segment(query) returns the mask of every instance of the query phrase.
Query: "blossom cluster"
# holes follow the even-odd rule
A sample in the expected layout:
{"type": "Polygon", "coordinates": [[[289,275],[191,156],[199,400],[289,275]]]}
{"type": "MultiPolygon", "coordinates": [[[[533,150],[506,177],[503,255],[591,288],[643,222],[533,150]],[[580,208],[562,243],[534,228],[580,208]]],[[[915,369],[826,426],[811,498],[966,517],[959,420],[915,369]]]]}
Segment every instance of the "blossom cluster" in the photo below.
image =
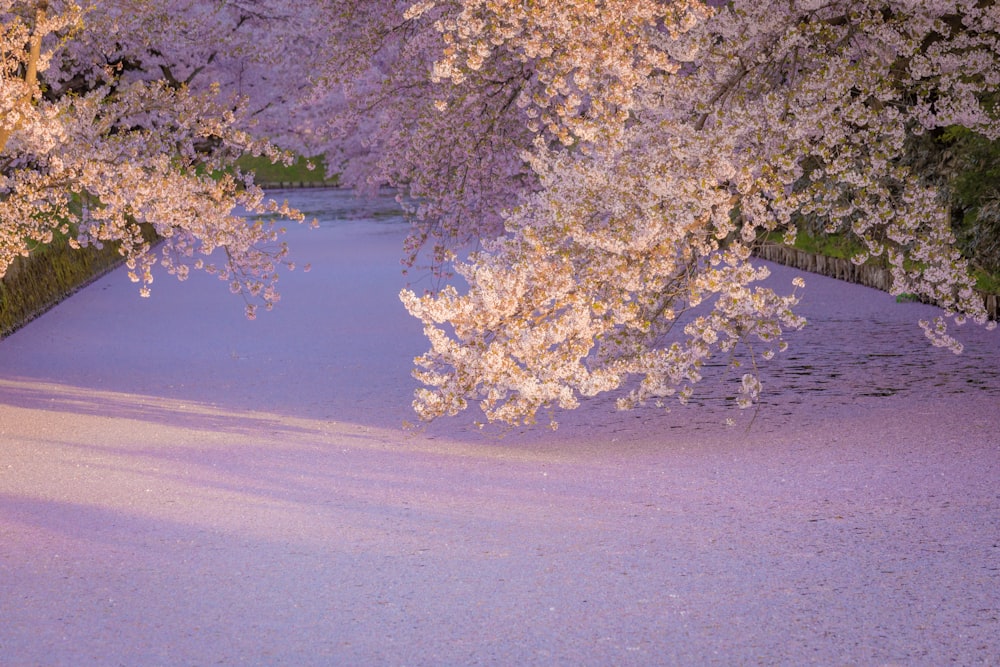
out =
{"type": "Polygon", "coordinates": [[[155,264],[184,280],[192,268],[211,271],[245,297],[248,317],[261,305],[269,309],[277,300],[277,267],[286,261],[287,248],[279,241],[278,218],[301,219],[302,215],[265,198],[249,177],[232,168],[233,159],[243,153],[266,154],[277,160],[285,156],[270,143],[251,134],[247,106],[231,87],[223,88],[226,58],[249,69],[254,59],[241,55],[232,25],[244,19],[234,13],[222,17],[220,4],[191,2],[188,13],[167,2],[120,0],[78,6],[69,2],[7,2],[0,4],[3,28],[0,43],[0,277],[16,258],[61,236],[76,248],[115,243],[142,295],[149,295],[155,264]],[[154,250],[141,231],[145,223],[164,241],[154,250]]]}
{"type": "Polygon", "coordinates": [[[751,405],[766,388],[761,370],[803,322],[795,310],[799,286],[763,286],[764,271],[751,261],[754,246],[766,238],[793,239],[798,228],[850,235],[863,249],[853,261],[885,258],[894,288],[940,304],[943,317],[921,324],[934,344],[961,350],[948,324],[986,320],[965,261],[956,250],[939,182],[916,170],[909,154],[922,138],[958,125],[992,139],[1000,137],[996,92],[1000,79],[1000,6],[980,0],[531,0],[362,0],[285,2],[281,0],[88,0],[0,0],[0,275],[13,260],[60,235],[81,246],[116,242],[142,292],[148,293],[156,264],[182,279],[192,270],[212,271],[247,299],[248,313],[277,301],[278,268],[288,261],[277,220],[301,216],[264,196],[251,179],[231,166],[245,152],[287,160],[278,146],[324,157],[346,184],[362,188],[395,186],[414,224],[405,262],[428,261],[442,276],[456,270],[467,286],[401,294],[405,305],[424,325],[431,348],[417,360],[417,411],[428,420],[478,403],[491,421],[532,422],[540,410],[576,407],[583,397],[618,391],[621,407],[691,397],[709,368],[732,367],[738,405],[751,405]],[[165,242],[151,249],[139,225],[150,224],[165,242]]]}
{"type": "MultiPolygon", "coordinates": [[[[435,18],[445,44],[433,76],[462,85],[494,48],[511,47],[536,80],[551,85],[520,108],[535,139],[522,153],[538,183],[504,213],[504,231],[456,267],[469,289],[400,295],[407,309],[424,323],[431,350],[417,358],[415,410],[425,419],[454,414],[477,401],[489,420],[532,423],[541,409],[576,407],[582,397],[620,389],[622,408],[672,395],[687,401],[712,358],[719,355],[740,368],[736,404],[746,408],[763,390],[759,367],[785,347],[784,334],[805,324],[795,312],[796,290],[783,295],[758,284],[767,272],[751,263],[752,247],[767,235],[791,237],[802,222],[854,236],[864,248],[855,261],[884,255],[892,269],[893,291],[917,294],[943,306],[944,317],[922,325],[933,343],[961,351],[944,320],[987,322],[966,265],[955,248],[943,199],[922,174],[913,172],[904,158],[911,137],[957,124],[996,138],[1000,120],[985,101],[1000,79],[999,10],[993,3],[953,0],[930,2],[733,2],[705,17],[684,3],[600,3],[616,10],[601,18],[590,3],[513,3],[465,0],[435,18]],[[573,94],[589,99],[586,105],[559,106],[573,94]],[[599,98],[621,113],[602,116],[599,98]],[[613,29],[608,20],[642,29],[613,29]],[[596,118],[600,137],[587,129],[596,118]]],[[[422,1],[408,16],[428,16],[438,5],[422,1]]]]}

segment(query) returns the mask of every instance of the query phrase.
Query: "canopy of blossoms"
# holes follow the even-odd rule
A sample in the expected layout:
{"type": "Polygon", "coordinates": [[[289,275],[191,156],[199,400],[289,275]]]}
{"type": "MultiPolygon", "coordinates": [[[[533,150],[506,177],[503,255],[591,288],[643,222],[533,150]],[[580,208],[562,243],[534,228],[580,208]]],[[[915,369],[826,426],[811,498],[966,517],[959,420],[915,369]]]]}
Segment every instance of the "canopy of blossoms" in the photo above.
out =
{"type": "MultiPolygon", "coordinates": [[[[232,167],[236,155],[265,154],[277,160],[286,157],[262,137],[256,115],[273,120],[270,108],[292,98],[289,85],[279,90],[274,81],[295,77],[295,70],[265,76],[275,63],[258,44],[263,34],[273,43],[297,28],[266,1],[234,3],[150,0],[116,0],[86,3],[3,0],[0,4],[0,156],[0,277],[14,259],[60,235],[76,246],[96,246],[115,241],[128,264],[131,277],[147,295],[157,262],[182,280],[192,268],[212,271],[247,299],[247,313],[252,316],[258,304],[270,307],[277,298],[274,283],[287,251],[279,239],[278,218],[299,218],[295,212],[265,198],[250,178],[232,167]],[[164,241],[155,251],[141,233],[141,224],[149,224],[164,241]]],[[[281,64],[303,63],[296,53],[285,53],[281,64]]]]}
{"type": "Polygon", "coordinates": [[[850,235],[861,245],[854,262],[882,256],[892,271],[893,290],[939,303],[945,315],[922,325],[933,344],[961,350],[946,322],[986,321],[966,263],[954,246],[947,208],[934,179],[911,166],[917,138],[961,126],[992,140],[1000,137],[996,92],[1000,77],[1000,8],[985,0],[736,0],[727,3],[692,0],[364,0],[283,2],[278,0],[112,0],[79,4],[65,0],[0,0],[0,276],[15,258],[62,235],[78,246],[116,242],[145,294],[157,263],[182,279],[194,268],[215,272],[247,300],[249,314],[276,301],[277,268],[288,261],[278,219],[301,217],[265,196],[233,163],[246,152],[285,160],[284,148],[324,157],[345,183],[362,188],[395,186],[414,223],[405,258],[412,266],[423,251],[439,277],[459,274],[465,285],[400,295],[407,309],[423,322],[431,348],[417,360],[417,412],[425,419],[454,414],[477,402],[489,420],[532,423],[541,409],[577,407],[581,398],[616,389],[623,407],[674,396],[686,401],[710,364],[736,367],[737,403],[750,406],[761,392],[760,365],[785,348],[784,333],[805,324],[794,312],[799,286],[774,289],[759,284],[768,272],[749,261],[762,238],[793,239],[799,227],[850,235]],[[152,226],[164,242],[152,249],[141,233],[141,224],[152,226]]]}
{"type": "Polygon", "coordinates": [[[534,140],[521,154],[536,180],[504,214],[504,231],[455,267],[469,286],[421,295],[404,290],[403,303],[423,323],[432,348],[418,359],[416,411],[424,418],[456,413],[476,399],[490,421],[531,422],[542,407],[575,408],[581,397],[625,387],[622,406],[690,394],[709,360],[719,356],[738,368],[738,404],[750,405],[761,389],[757,364],[783,349],[782,333],[805,323],[794,314],[795,290],[783,296],[757,284],[768,272],[749,263],[754,244],[767,234],[791,239],[802,221],[856,237],[864,248],[853,261],[884,255],[892,269],[893,292],[917,294],[943,306],[945,317],[921,323],[933,343],[960,351],[944,320],[986,322],[965,262],[954,248],[947,210],[938,193],[904,160],[911,138],[957,124],[996,139],[1000,126],[990,95],[1000,81],[999,8],[983,2],[733,2],[714,11],[697,3],[629,2],[541,2],[528,5],[470,0],[454,3],[418,2],[407,15],[431,17],[444,45],[432,75],[457,90],[492,61],[523,67],[526,79],[514,102],[534,140]]]}

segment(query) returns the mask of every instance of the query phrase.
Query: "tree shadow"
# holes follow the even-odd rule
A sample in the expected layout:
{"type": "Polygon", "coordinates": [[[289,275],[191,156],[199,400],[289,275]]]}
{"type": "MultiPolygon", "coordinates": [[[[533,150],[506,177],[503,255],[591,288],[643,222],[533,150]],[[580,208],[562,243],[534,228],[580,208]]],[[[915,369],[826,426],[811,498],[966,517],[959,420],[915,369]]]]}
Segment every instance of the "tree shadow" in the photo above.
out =
{"type": "Polygon", "coordinates": [[[295,425],[279,416],[260,412],[235,410],[199,402],[95,389],[40,381],[24,378],[0,378],[0,404],[16,408],[146,422],[182,428],[250,436],[261,433],[282,434],[308,434],[310,429],[295,425]]]}

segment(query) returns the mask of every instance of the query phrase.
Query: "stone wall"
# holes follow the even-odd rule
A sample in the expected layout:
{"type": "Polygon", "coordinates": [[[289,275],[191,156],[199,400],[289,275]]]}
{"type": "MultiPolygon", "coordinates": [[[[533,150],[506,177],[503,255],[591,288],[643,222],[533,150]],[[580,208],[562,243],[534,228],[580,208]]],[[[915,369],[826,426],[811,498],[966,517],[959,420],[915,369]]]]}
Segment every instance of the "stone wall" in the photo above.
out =
{"type": "MultiPolygon", "coordinates": [[[[107,244],[102,249],[90,248],[73,250],[65,240],[58,239],[29,256],[18,258],[9,266],[7,272],[0,280],[0,338],[7,336],[37,317],[79,289],[121,264],[123,260],[115,244],[107,244]]],[[[155,242],[156,238],[151,227],[143,226],[143,233],[148,241],[155,242]]]]}

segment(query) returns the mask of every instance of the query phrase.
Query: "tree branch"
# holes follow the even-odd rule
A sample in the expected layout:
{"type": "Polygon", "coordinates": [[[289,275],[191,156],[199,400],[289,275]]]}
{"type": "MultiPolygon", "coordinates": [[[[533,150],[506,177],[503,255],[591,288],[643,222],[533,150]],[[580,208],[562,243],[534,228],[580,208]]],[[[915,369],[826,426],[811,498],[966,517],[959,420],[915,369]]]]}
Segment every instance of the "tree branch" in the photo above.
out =
{"type": "MultiPolygon", "coordinates": [[[[29,44],[29,51],[26,71],[24,81],[26,90],[23,96],[18,102],[15,108],[30,105],[37,85],[38,69],[38,62],[40,58],[41,43],[43,35],[40,27],[46,19],[47,2],[43,0],[39,5],[36,11],[34,29],[29,44]]],[[[0,128],[0,154],[5,148],[7,143],[14,132],[19,129],[22,122],[18,121],[8,128],[0,128]]]]}

